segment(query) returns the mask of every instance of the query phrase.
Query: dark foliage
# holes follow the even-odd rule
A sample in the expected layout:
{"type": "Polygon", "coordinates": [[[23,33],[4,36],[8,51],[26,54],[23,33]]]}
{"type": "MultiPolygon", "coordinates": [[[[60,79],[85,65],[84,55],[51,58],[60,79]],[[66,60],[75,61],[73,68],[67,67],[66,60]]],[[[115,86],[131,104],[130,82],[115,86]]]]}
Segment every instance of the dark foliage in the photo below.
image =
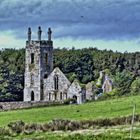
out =
{"type": "MultiPolygon", "coordinates": [[[[98,50],[95,48],[80,49],[76,50],[74,49],[68,50],[64,48],[65,49],[55,49],[54,52],[54,67],[59,67],[66,75],[69,79],[71,81],[72,81],[76,78],[82,83],[86,84],[87,83],[91,81],[97,81],[97,80],[99,76],[99,71],[107,69],[110,71],[110,74],[114,80],[116,90],[119,96],[122,95],[128,94],[132,91],[131,90],[130,88],[133,81],[140,76],[140,54],[139,52],[133,53],[122,53],[104,50],[98,50]]],[[[25,50],[23,49],[18,50],[12,49],[5,49],[0,51],[0,101],[21,101],[23,98],[24,76],[25,58],[25,50]]],[[[134,89],[132,88],[134,92],[136,90],[134,89]]],[[[140,90],[138,89],[137,89],[138,92],[140,90]]]]}

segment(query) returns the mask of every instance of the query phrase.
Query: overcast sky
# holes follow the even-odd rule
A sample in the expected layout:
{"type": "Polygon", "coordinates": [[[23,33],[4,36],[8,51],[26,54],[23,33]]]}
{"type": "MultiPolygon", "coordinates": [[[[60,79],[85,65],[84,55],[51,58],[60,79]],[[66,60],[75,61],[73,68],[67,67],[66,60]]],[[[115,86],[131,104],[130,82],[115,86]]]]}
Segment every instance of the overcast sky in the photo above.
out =
{"type": "Polygon", "coordinates": [[[30,27],[32,28],[32,38],[35,39],[37,38],[37,30],[38,26],[42,26],[43,35],[42,39],[47,39],[47,28],[51,26],[53,33],[54,48],[58,47],[62,48],[65,47],[70,48],[75,46],[75,48],[92,47],[96,47],[100,49],[111,49],[115,51],[119,51],[123,52],[126,51],[131,52],[140,51],[140,0],[0,0],[0,48],[21,48],[25,47],[25,42],[27,39],[27,28],[30,27]]]}

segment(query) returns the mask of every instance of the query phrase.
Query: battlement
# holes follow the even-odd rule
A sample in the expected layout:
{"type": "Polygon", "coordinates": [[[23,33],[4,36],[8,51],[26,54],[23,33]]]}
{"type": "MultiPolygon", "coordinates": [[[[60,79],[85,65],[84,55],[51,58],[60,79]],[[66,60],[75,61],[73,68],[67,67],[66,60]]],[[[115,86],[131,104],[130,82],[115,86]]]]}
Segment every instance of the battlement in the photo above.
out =
{"type": "Polygon", "coordinates": [[[53,46],[53,41],[51,39],[51,35],[52,33],[51,28],[48,28],[48,33],[47,31],[48,35],[48,40],[43,40],[41,39],[42,31],[40,25],[38,28],[38,33],[37,31],[38,36],[38,40],[34,40],[30,39],[33,37],[31,36],[32,32],[30,26],[28,29],[28,40],[26,42],[26,46],[49,46],[49,47],[53,46]]]}
{"type": "Polygon", "coordinates": [[[30,41],[26,41],[26,46],[30,46],[30,47],[34,46],[38,47],[42,46],[47,47],[45,46],[52,47],[53,45],[53,41],[43,40],[40,41],[36,40],[32,40],[30,41]]]}

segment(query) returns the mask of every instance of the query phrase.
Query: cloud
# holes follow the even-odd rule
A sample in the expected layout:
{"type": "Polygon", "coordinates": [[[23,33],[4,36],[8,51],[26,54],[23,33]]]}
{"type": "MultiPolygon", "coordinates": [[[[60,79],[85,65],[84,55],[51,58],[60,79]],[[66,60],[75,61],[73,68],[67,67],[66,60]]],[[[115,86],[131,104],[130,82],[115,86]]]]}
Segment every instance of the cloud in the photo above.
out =
{"type": "Polygon", "coordinates": [[[9,31],[0,32],[0,48],[12,48],[10,47],[18,49],[19,48],[24,48],[25,46],[25,40],[23,39],[18,39],[18,41],[16,37],[13,32],[14,31],[8,30],[9,31]]]}
{"type": "Polygon", "coordinates": [[[99,49],[104,50],[104,49],[116,51],[121,52],[126,52],[124,51],[133,52],[140,51],[140,48],[138,42],[140,40],[135,39],[137,40],[129,40],[125,41],[119,40],[121,41],[117,40],[119,41],[113,40],[94,40],[86,39],[82,40],[69,38],[63,38],[59,39],[55,39],[54,45],[55,47],[64,48],[62,47],[66,48],[70,49],[70,48],[74,47],[78,49],[90,47],[95,47],[99,49]]]}
{"type": "Polygon", "coordinates": [[[46,36],[47,28],[51,26],[53,28],[54,34],[53,34],[55,38],[71,37],[72,38],[81,38],[97,40],[97,39],[104,40],[128,40],[135,39],[140,37],[140,1],[138,0],[54,0],[30,0],[26,1],[16,0],[0,0],[0,30],[3,31],[12,30],[15,36],[22,39],[26,37],[26,31],[27,27],[31,26],[33,31],[33,37],[36,38],[37,27],[41,24],[44,32],[44,36],[46,36]]]}

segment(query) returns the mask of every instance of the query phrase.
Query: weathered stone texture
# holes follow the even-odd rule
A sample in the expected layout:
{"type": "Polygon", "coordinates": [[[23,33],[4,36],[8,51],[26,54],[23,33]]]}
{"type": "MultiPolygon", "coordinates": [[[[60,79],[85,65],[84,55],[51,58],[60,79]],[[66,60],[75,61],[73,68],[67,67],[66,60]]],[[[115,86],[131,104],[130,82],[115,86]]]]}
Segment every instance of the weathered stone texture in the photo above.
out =
{"type": "Polygon", "coordinates": [[[51,74],[49,75],[47,79],[44,79],[44,100],[50,101],[51,100],[65,100],[67,97],[67,91],[71,83],[69,81],[66,77],[61,71],[59,68],[55,68],[51,74]],[[56,90],[55,87],[55,76],[57,76],[58,80],[56,84],[58,84],[58,88],[56,90]]]}
{"type": "MultiPolygon", "coordinates": [[[[39,32],[40,37],[38,38],[40,39],[39,41],[35,41],[29,40],[26,42],[26,49],[25,66],[25,79],[24,96],[24,101],[30,101],[32,100],[38,101],[43,100],[43,93],[42,89],[43,85],[43,81],[44,77],[46,77],[52,72],[53,68],[53,43],[50,39],[49,41],[41,40],[41,32],[39,32]],[[33,95],[33,99],[32,98],[32,93],[33,95]]],[[[41,31],[41,27],[40,30],[38,31],[41,31]]]]}
{"type": "Polygon", "coordinates": [[[93,86],[92,82],[90,82],[86,84],[86,99],[88,100],[92,100],[93,98],[93,86]]]}
{"type": "MultiPolygon", "coordinates": [[[[0,111],[4,111],[11,110],[19,109],[30,108],[34,107],[49,106],[54,104],[55,103],[54,102],[39,101],[32,101],[34,102],[28,101],[30,102],[0,102],[0,111]]],[[[56,102],[55,101],[56,104],[60,104],[62,103],[56,102]]]]}
{"type": "Polygon", "coordinates": [[[76,98],[77,99],[77,103],[80,104],[84,102],[86,98],[85,95],[86,94],[84,88],[83,90],[77,80],[74,80],[74,81],[71,85],[68,90],[68,98],[76,98]]]}
{"type": "Polygon", "coordinates": [[[111,79],[106,75],[105,78],[102,88],[104,93],[107,93],[112,91],[113,87],[113,83],[111,79]]]}
{"type": "MultiPolygon", "coordinates": [[[[51,40],[51,32],[52,34],[50,27],[48,30],[48,40],[41,40],[41,35],[42,31],[40,26],[38,32],[38,40],[36,41],[31,40],[31,30],[29,27],[28,34],[28,40],[26,43],[26,47],[25,68],[25,78],[24,97],[24,101],[41,101],[39,100],[48,101],[63,101],[69,98],[77,98],[77,103],[80,104],[85,101],[86,97],[86,94],[85,89],[82,88],[79,83],[75,81],[71,84],[69,80],[66,77],[61,71],[58,67],[53,70],[53,43],[51,40]]],[[[90,98],[91,91],[89,91],[87,95],[87,98],[91,99],[90,98]]]]}

